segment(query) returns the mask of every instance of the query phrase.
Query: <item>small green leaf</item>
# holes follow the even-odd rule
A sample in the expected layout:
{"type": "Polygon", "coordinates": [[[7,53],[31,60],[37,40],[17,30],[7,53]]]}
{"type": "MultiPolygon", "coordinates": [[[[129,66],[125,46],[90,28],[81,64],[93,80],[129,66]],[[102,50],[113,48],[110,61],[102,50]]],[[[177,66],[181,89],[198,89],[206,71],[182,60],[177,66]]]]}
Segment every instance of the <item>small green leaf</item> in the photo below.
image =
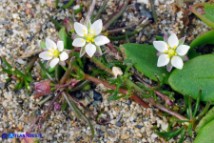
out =
{"type": "Polygon", "coordinates": [[[66,3],[66,4],[62,6],[63,9],[67,9],[67,8],[71,7],[74,2],[74,0],[70,0],[70,1],[66,3]]]}
{"type": "Polygon", "coordinates": [[[166,83],[169,75],[169,73],[167,72],[165,67],[161,68],[158,68],[157,65],[158,58],[156,49],[151,45],[143,44],[138,44],[128,43],[130,44],[126,44],[122,45],[121,49],[124,53],[125,60],[131,60],[134,64],[135,68],[140,72],[151,79],[155,81],[159,81],[165,83],[166,83]]]}
{"type": "Polygon", "coordinates": [[[191,11],[204,22],[209,26],[212,28],[214,28],[214,4],[212,3],[198,3],[200,4],[196,4],[192,6],[191,11]]]}
{"type": "Polygon", "coordinates": [[[67,102],[63,102],[65,103],[62,103],[61,107],[62,111],[65,111],[66,110],[68,106],[67,102]]]}
{"type": "Polygon", "coordinates": [[[200,95],[200,100],[203,101],[214,101],[214,87],[213,89],[214,81],[214,55],[209,54],[211,55],[205,55],[197,57],[191,60],[186,63],[185,64],[182,70],[175,69],[169,78],[169,83],[172,88],[176,91],[186,96],[190,96],[195,99],[200,95]]]}
{"type": "Polygon", "coordinates": [[[190,46],[191,48],[188,55],[189,55],[190,58],[195,57],[199,55],[200,54],[196,53],[196,48],[210,44],[214,45],[214,39],[213,41],[214,34],[214,30],[212,30],[210,31],[205,33],[199,36],[194,40],[191,42],[190,46]]]}
{"type": "Polygon", "coordinates": [[[66,32],[65,27],[64,27],[60,29],[59,34],[60,39],[64,42],[64,48],[67,49],[71,49],[72,45],[71,42],[72,44],[72,40],[71,39],[66,32]]]}
{"type": "Polygon", "coordinates": [[[43,49],[47,48],[46,47],[46,45],[44,41],[41,41],[40,43],[40,47],[43,49]]]}
{"type": "Polygon", "coordinates": [[[209,31],[197,37],[196,39],[191,42],[190,47],[193,48],[199,47],[202,46],[209,44],[214,44],[214,39],[213,41],[214,34],[214,30],[210,30],[212,31],[209,31]]]}
{"type": "Polygon", "coordinates": [[[180,128],[173,131],[165,132],[157,132],[158,135],[166,139],[167,140],[173,139],[172,138],[177,136],[183,132],[184,128],[180,128]]]}
{"type": "Polygon", "coordinates": [[[195,132],[199,132],[201,128],[202,128],[208,123],[213,120],[214,120],[214,106],[213,108],[209,110],[205,116],[201,119],[195,130],[197,131],[195,132]]]}
{"type": "Polygon", "coordinates": [[[63,27],[63,25],[53,18],[50,19],[53,24],[54,24],[56,29],[59,30],[63,27]]]}
{"type": "Polygon", "coordinates": [[[214,120],[211,121],[202,128],[199,130],[199,132],[194,141],[194,143],[213,143],[214,141],[214,131],[213,133],[214,125],[214,120]]]}

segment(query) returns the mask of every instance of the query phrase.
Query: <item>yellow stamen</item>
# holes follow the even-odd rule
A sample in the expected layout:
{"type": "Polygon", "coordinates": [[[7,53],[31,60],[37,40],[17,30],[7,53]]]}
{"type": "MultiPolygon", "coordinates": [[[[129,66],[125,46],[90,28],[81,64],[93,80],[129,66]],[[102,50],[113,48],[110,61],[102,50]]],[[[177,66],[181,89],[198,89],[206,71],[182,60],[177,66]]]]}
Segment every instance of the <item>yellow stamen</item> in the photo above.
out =
{"type": "Polygon", "coordinates": [[[176,50],[176,48],[170,48],[164,53],[167,54],[169,57],[170,58],[177,55],[176,50]]]}
{"type": "Polygon", "coordinates": [[[58,50],[59,49],[55,49],[53,48],[47,51],[49,52],[51,56],[55,57],[59,57],[60,53],[58,50]]]}
{"type": "Polygon", "coordinates": [[[93,32],[89,32],[91,33],[85,34],[85,36],[84,36],[87,42],[90,43],[94,42],[95,34],[93,32]]]}

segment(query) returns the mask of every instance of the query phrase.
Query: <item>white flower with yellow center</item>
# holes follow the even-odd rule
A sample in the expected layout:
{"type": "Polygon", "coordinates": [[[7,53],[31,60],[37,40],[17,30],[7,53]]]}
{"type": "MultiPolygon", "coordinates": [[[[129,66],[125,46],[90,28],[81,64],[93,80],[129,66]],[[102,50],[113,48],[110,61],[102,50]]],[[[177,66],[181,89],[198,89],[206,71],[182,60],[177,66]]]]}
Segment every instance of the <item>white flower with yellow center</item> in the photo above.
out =
{"type": "Polygon", "coordinates": [[[76,22],[74,24],[74,29],[78,36],[79,37],[75,38],[72,44],[73,46],[77,47],[81,47],[80,53],[80,57],[82,57],[86,52],[89,57],[92,57],[95,53],[97,50],[101,55],[102,53],[100,46],[104,45],[110,42],[110,41],[106,36],[102,35],[99,34],[101,33],[103,26],[103,24],[101,19],[98,20],[96,20],[92,25],[89,21],[86,26],[80,23],[76,22]]]}
{"type": "Polygon", "coordinates": [[[178,69],[182,69],[183,67],[183,58],[187,53],[190,48],[191,47],[187,45],[183,45],[184,41],[180,40],[180,43],[177,36],[174,33],[170,35],[170,36],[167,40],[167,42],[163,41],[154,41],[153,43],[154,47],[158,50],[160,54],[158,60],[157,66],[160,67],[167,66],[168,70],[169,72],[173,66],[174,67],[178,69]]]}
{"type": "Polygon", "coordinates": [[[69,56],[68,55],[64,50],[63,52],[64,48],[64,44],[63,41],[58,41],[57,44],[55,42],[48,38],[47,37],[45,42],[46,46],[46,50],[39,54],[39,57],[43,59],[44,60],[50,60],[50,67],[52,68],[56,66],[60,61],[64,61],[68,59],[69,56]]]}

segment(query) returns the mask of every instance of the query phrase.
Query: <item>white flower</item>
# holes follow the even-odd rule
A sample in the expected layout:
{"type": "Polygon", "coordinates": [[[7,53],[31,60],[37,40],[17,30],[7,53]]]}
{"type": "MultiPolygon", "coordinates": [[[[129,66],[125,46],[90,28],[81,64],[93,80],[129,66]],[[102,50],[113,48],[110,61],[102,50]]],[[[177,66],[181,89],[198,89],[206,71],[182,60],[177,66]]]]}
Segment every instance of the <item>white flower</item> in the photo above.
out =
{"type": "Polygon", "coordinates": [[[46,51],[43,51],[43,52],[39,54],[39,57],[43,59],[44,60],[50,60],[50,67],[52,68],[56,66],[59,62],[59,61],[63,61],[67,60],[69,56],[68,55],[64,50],[63,52],[64,46],[63,41],[58,41],[57,44],[55,42],[48,38],[46,38],[46,51]]]}
{"type": "Polygon", "coordinates": [[[117,78],[117,76],[119,76],[123,74],[122,70],[120,69],[122,68],[117,67],[113,67],[112,69],[112,73],[113,73],[115,78],[117,78]]]}
{"type": "Polygon", "coordinates": [[[110,42],[110,41],[106,36],[102,35],[99,34],[101,33],[103,26],[103,24],[101,19],[98,19],[100,20],[96,20],[92,25],[89,21],[87,25],[87,26],[80,24],[82,23],[75,22],[74,25],[74,29],[78,36],[79,37],[75,38],[72,44],[73,46],[77,47],[81,47],[80,56],[81,58],[86,52],[89,57],[92,57],[98,49],[98,51],[101,55],[102,53],[100,46],[104,45],[110,42]]]}
{"type": "Polygon", "coordinates": [[[163,41],[154,41],[153,43],[154,47],[158,50],[160,54],[158,60],[157,66],[160,67],[167,66],[168,70],[169,72],[173,66],[174,67],[178,69],[182,69],[183,67],[183,59],[182,59],[187,53],[190,48],[191,47],[187,45],[183,45],[184,41],[180,40],[180,44],[176,35],[174,33],[170,35],[170,36],[167,40],[167,42],[163,41]]]}

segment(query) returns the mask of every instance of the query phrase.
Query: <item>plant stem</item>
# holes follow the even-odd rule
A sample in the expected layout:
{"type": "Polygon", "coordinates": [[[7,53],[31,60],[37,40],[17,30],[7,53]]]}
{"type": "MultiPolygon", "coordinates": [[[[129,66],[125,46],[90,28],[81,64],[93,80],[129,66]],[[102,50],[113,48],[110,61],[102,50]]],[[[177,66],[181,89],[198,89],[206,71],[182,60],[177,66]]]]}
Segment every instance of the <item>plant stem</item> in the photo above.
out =
{"type": "Polygon", "coordinates": [[[133,27],[137,25],[134,24],[132,25],[130,25],[123,27],[110,30],[108,30],[108,34],[116,33],[122,31],[126,29],[133,28],[135,28],[133,27]]]}
{"type": "Polygon", "coordinates": [[[98,12],[94,18],[91,19],[94,20],[98,19],[103,11],[106,7],[109,0],[105,0],[102,5],[102,8],[101,6],[98,12]]]}
{"type": "Polygon", "coordinates": [[[138,80],[142,83],[147,87],[153,90],[157,96],[158,96],[163,100],[164,100],[166,104],[171,105],[173,104],[173,101],[167,96],[160,92],[156,90],[152,89],[152,86],[146,83],[141,79],[139,75],[135,74],[135,76],[137,79],[138,80]]]}
{"type": "Polygon", "coordinates": [[[110,69],[108,68],[96,58],[94,57],[90,58],[90,60],[98,67],[106,72],[110,75],[113,75],[114,77],[114,75],[110,69]]]}
{"type": "Polygon", "coordinates": [[[110,30],[108,30],[108,34],[110,34],[114,33],[119,32],[126,29],[132,28],[136,29],[134,28],[135,26],[142,27],[144,26],[148,23],[143,21],[145,20],[148,21],[144,18],[142,19],[138,22],[138,23],[130,25],[123,27],[110,30]]]}
{"type": "MultiPolygon", "coordinates": [[[[85,74],[85,79],[93,82],[97,84],[102,84],[106,87],[111,89],[114,90],[116,89],[116,86],[114,85],[110,85],[110,84],[106,82],[91,76],[87,74],[85,74]]],[[[147,103],[144,102],[141,98],[136,95],[132,94],[132,96],[130,98],[139,104],[146,108],[147,108],[149,107],[147,103]]],[[[124,89],[120,88],[119,91],[120,93],[124,94],[128,94],[128,91],[124,89]]]]}
{"type": "Polygon", "coordinates": [[[162,99],[164,100],[166,104],[171,106],[173,103],[173,101],[167,96],[158,91],[154,90],[156,91],[154,91],[156,95],[157,95],[162,99]]]}
{"type": "Polygon", "coordinates": [[[72,98],[71,100],[71,97],[69,101],[69,95],[68,97],[67,94],[64,92],[62,92],[63,97],[64,97],[68,104],[70,108],[74,111],[75,111],[77,117],[81,119],[82,119],[87,122],[91,130],[92,136],[93,139],[94,135],[94,130],[93,126],[90,121],[84,114],[83,112],[82,114],[82,112],[77,106],[73,100],[72,98]]]}
{"type": "Polygon", "coordinates": [[[79,90],[85,86],[85,85],[89,83],[89,82],[90,81],[86,80],[84,81],[70,90],[70,92],[73,92],[79,90]]]}
{"type": "Polygon", "coordinates": [[[155,103],[154,99],[150,98],[149,97],[149,101],[151,104],[152,105],[157,108],[164,112],[165,112],[179,119],[184,121],[189,120],[187,118],[179,114],[178,113],[171,110],[167,108],[160,104],[156,103],[155,103]]]}
{"type": "Polygon", "coordinates": [[[207,112],[209,109],[211,105],[212,104],[208,102],[208,104],[207,102],[204,108],[200,114],[196,117],[196,120],[200,120],[207,112]]]}
{"type": "Polygon", "coordinates": [[[86,17],[86,21],[90,21],[91,16],[95,7],[96,1],[97,0],[92,0],[92,2],[89,9],[86,17]]]}
{"type": "Polygon", "coordinates": [[[103,30],[104,31],[116,20],[119,18],[126,9],[128,5],[128,2],[130,1],[126,0],[125,1],[122,7],[119,11],[118,13],[112,15],[115,15],[104,25],[103,30]]]}
{"type": "Polygon", "coordinates": [[[54,80],[50,74],[49,74],[47,70],[41,62],[39,60],[39,64],[41,68],[45,73],[48,78],[52,81],[54,81],[54,80]]]}
{"type": "Polygon", "coordinates": [[[37,55],[33,56],[33,57],[29,63],[28,63],[26,67],[25,72],[26,73],[30,72],[33,67],[34,64],[38,58],[38,55],[37,55]]]}
{"type": "Polygon", "coordinates": [[[152,14],[155,22],[157,23],[157,14],[155,9],[154,0],[150,0],[151,8],[152,14]]]}
{"type": "Polygon", "coordinates": [[[40,106],[47,102],[47,101],[53,97],[53,96],[48,95],[48,96],[39,102],[38,105],[40,105],[40,106]]]}
{"type": "MultiPolygon", "coordinates": [[[[175,112],[157,103],[155,103],[155,102],[152,98],[148,98],[150,99],[147,99],[151,105],[161,110],[162,111],[167,113],[181,120],[188,120],[188,119],[178,113],[175,112]]],[[[114,90],[116,89],[116,86],[114,85],[110,85],[110,84],[106,82],[96,78],[89,75],[85,74],[85,79],[86,79],[93,82],[97,84],[102,84],[106,87],[111,89],[114,90]]],[[[148,103],[147,103],[140,98],[139,96],[133,94],[131,95],[133,96],[129,97],[137,103],[141,105],[146,108],[150,107],[149,106],[148,103]]],[[[123,94],[127,94],[129,92],[126,90],[121,88],[120,87],[119,92],[123,94]]]]}
{"type": "Polygon", "coordinates": [[[72,68],[71,61],[68,62],[70,62],[68,67],[65,73],[62,78],[61,78],[59,83],[62,84],[64,84],[70,75],[70,74],[72,70],[72,68]]]}

